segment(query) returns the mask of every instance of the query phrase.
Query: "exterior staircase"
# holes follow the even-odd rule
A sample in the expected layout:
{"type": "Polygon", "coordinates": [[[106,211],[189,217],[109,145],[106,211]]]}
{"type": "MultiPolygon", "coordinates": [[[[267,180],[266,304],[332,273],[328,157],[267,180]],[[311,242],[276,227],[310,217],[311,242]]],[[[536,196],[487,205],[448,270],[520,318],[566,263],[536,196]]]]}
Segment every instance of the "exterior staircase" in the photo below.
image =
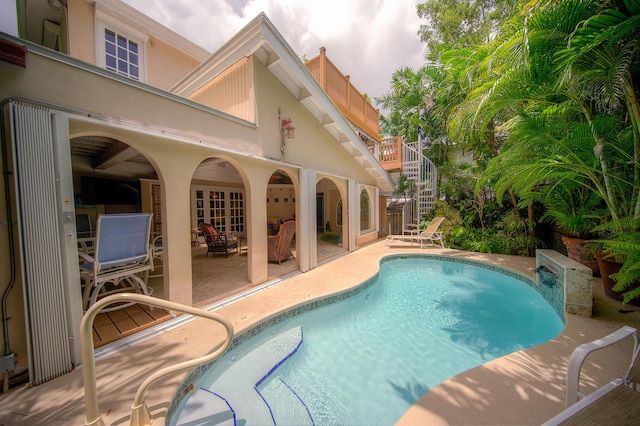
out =
{"type": "Polygon", "coordinates": [[[392,173],[401,171],[407,178],[415,182],[416,190],[412,198],[402,206],[401,218],[395,217],[400,213],[395,213],[390,209],[388,213],[389,233],[396,234],[407,233],[418,229],[421,218],[429,213],[435,206],[437,199],[437,169],[431,160],[422,154],[426,142],[420,137],[418,141],[406,143],[398,136],[396,137],[382,139],[379,149],[371,150],[386,171],[392,173]]]}

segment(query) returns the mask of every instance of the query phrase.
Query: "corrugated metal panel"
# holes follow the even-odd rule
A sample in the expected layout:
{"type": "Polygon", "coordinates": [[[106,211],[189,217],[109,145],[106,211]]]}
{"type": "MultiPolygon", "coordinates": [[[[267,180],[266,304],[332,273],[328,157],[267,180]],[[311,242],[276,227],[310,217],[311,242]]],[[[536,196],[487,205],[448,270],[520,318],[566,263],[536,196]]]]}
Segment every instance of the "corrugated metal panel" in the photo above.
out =
{"type": "Polygon", "coordinates": [[[226,70],[189,96],[190,99],[210,107],[227,113],[250,122],[255,123],[255,106],[253,90],[253,73],[252,60],[248,58],[230,67],[226,70]]]}
{"type": "Polygon", "coordinates": [[[64,296],[62,258],[56,196],[53,137],[50,111],[45,108],[12,101],[15,181],[18,200],[23,279],[29,338],[29,370],[31,383],[35,385],[52,379],[71,370],[72,366],[64,296]]]}

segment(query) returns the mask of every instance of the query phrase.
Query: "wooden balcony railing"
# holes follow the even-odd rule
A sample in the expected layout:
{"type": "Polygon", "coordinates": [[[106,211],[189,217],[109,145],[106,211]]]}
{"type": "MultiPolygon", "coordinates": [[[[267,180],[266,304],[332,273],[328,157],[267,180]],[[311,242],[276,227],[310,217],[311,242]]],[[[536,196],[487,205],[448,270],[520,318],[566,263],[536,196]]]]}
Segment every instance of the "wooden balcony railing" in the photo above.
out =
{"type": "Polygon", "coordinates": [[[400,136],[388,138],[382,139],[379,146],[379,153],[372,152],[382,166],[387,171],[398,170],[402,170],[402,140],[400,136]]]}
{"type": "Polygon", "coordinates": [[[326,50],[323,46],[320,50],[320,55],[307,61],[305,65],[321,86],[348,120],[377,140],[380,140],[379,133],[379,110],[375,108],[368,102],[367,97],[361,94],[350,81],[350,76],[342,74],[339,70],[326,56],[326,50]]]}

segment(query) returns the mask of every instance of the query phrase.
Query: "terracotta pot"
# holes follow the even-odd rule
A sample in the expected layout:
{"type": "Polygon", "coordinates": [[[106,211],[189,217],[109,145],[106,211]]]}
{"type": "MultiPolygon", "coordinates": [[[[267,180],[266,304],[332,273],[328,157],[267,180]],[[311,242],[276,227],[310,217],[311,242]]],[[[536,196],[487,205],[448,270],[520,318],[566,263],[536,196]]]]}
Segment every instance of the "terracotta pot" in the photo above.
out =
{"type": "Polygon", "coordinates": [[[590,252],[589,243],[582,239],[565,236],[562,236],[562,241],[567,249],[568,257],[588,267],[592,270],[593,276],[600,277],[600,271],[597,260],[595,258],[590,252]]]}
{"type": "MultiPolygon", "coordinates": [[[[606,258],[600,253],[596,253],[595,257],[596,257],[602,277],[603,287],[606,296],[615,300],[622,302],[623,300],[623,293],[612,290],[616,283],[610,276],[611,275],[616,273],[622,268],[622,263],[616,261],[612,258],[606,258]]],[[[640,306],[640,298],[637,297],[628,303],[635,306],[640,306]]],[[[625,292],[636,288],[640,286],[640,282],[637,282],[626,288],[625,292]]]]}

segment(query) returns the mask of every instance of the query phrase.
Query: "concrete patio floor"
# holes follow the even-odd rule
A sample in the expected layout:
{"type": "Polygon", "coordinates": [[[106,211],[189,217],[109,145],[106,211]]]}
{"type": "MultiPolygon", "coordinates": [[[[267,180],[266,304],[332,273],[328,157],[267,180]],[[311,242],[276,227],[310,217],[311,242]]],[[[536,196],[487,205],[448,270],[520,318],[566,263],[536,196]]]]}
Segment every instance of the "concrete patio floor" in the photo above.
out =
{"type": "MultiPolygon", "coordinates": [[[[640,309],[625,307],[633,312],[619,313],[621,304],[604,297],[600,278],[594,278],[594,318],[583,318],[567,314],[567,325],[559,336],[547,343],[497,359],[453,377],[424,395],[398,420],[397,425],[436,424],[539,424],[564,409],[565,376],[568,357],[576,346],[613,332],[623,325],[640,327],[640,309]]],[[[510,256],[469,253],[432,247],[421,250],[417,247],[389,248],[381,240],[350,254],[344,255],[303,274],[299,274],[221,307],[216,311],[230,319],[238,333],[282,310],[358,285],[378,271],[380,259],[386,255],[416,252],[461,256],[491,263],[533,275],[535,259],[510,256]]],[[[131,404],[137,388],[151,372],[168,365],[206,354],[223,339],[223,328],[205,320],[197,319],[142,341],[96,362],[98,396],[101,416],[105,423],[111,425],[128,424],[131,404]]],[[[0,425],[76,425],[85,423],[84,391],[82,381],[82,367],[70,373],[35,387],[18,388],[0,396],[0,425]]],[[[621,344],[593,354],[583,368],[583,389],[587,393],[615,377],[620,377],[628,364],[631,348],[631,339],[621,344]]],[[[154,418],[154,424],[163,424],[170,401],[187,372],[160,380],[147,391],[146,402],[154,418]]]]}

